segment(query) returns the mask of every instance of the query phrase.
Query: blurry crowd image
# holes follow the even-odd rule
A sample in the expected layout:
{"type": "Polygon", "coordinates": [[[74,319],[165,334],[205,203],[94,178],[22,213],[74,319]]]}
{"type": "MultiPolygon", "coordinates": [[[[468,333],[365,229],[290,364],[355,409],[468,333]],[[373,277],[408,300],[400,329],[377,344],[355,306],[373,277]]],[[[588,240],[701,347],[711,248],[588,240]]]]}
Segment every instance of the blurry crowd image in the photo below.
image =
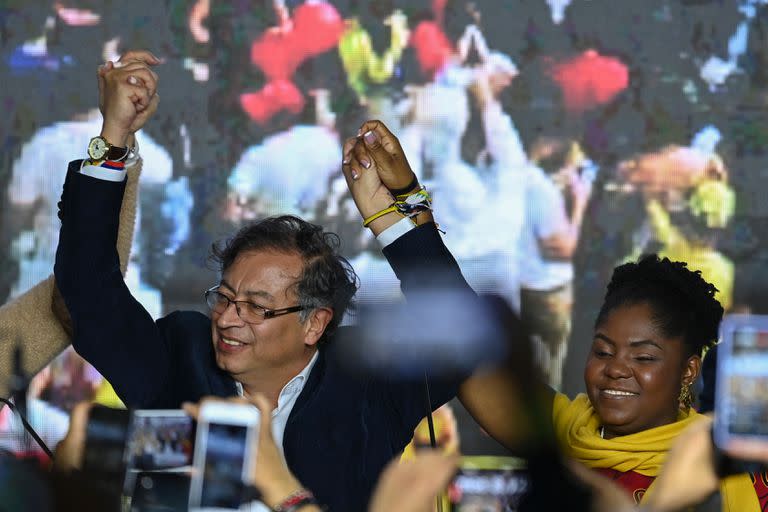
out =
{"type": "MultiPolygon", "coordinates": [[[[101,118],[92,82],[97,66],[131,48],[150,49],[162,59],[161,105],[153,121],[137,137],[143,164],[134,246],[125,282],[155,319],[179,308],[206,311],[203,294],[218,278],[203,256],[210,245],[252,220],[275,214],[295,214],[339,234],[345,254],[361,278],[360,301],[397,299],[400,287],[369,231],[363,228],[340,168],[341,144],[366,119],[381,119],[399,139],[413,169],[432,195],[436,221],[470,285],[479,292],[497,292],[514,306],[534,338],[538,362],[550,385],[571,395],[583,390],[582,372],[597,311],[613,267],[650,251],[686,263],[719,289],[717,297],[727,312],[764,313],[768,302],[768,134],[768,3],[764,0],[258,0],[254,1],[182,0],[115,2],[94,0],[7,1],[0,8],[0,223],[0,301],[12,300],[52,272],[60,225],[57,207],[68,161],[84,157],[89,139],[100,132],[101,118]]],[[[32,380],[29,416],[50,444],[65,434],[69,410],[80,400],[120,404],[110,385],[70,348],[32,380]]],[[[490,441],[459,407],[442,415],[446,443],[487,452],[490,441]]],[[[18,438],[18,426],[7,408],[0,412],[0,445],[19,451],[35,449],[18,438]]],[[[144,453],[183,453],[171,438],[144,453]]],[[[764,390],[742,390],[747,407],[750,395],[765,397],[764,390]]]]}

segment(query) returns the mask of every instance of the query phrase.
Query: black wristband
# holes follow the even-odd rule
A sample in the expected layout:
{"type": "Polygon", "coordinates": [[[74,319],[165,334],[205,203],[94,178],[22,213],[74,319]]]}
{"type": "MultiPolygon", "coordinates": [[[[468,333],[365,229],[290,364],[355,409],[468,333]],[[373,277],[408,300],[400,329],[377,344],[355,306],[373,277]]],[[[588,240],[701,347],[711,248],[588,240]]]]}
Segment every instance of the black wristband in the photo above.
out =
{"type": "Polygon", "coordinates": [[[403,188],[397,189],[390,189],[390,193],[395,196],[403,195],[414,190],[418,185],[418,179],[414,173],[414,177],[409,185],[403,188]]]}

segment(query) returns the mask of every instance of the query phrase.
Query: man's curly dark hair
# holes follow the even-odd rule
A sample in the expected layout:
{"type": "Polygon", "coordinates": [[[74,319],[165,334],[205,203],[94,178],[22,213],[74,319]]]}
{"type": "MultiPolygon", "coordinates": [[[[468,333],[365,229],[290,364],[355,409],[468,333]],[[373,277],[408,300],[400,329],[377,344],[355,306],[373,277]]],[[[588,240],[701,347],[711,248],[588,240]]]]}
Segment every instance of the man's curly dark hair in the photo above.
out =
{"type": "Polygon", "coordinates": [[[604,302],[596,319],[595,326],[600,326],[614,309],[624,306],[645,303],[651,307],[658,327],[666,337],[682,337],[689,355],[702,355],[703,349],[714,344],[718,337],[718,330],[724,311],[721,305],[715,297],[717,288],[703,279],[700,271],[691,271],[684,262],[674,262],[666,258],[660,259],[655,253],[641,257],[638,261],[621,265],[615,268],[605,296],[604,302]]]}
{"type": "Polygon", "coordinates": [[[272,250],[298,253],[304,261],[304,267],[302,275],[294,285],[299,304],[307,308],[300,313],[301,322],[306,321],[313,308],[328,307],[333,310],[333,316],[318,343],[320,347],[332,336],[352,302],[353,297],[357,290],[359,280],[351,265],[339,252],[340,240],[335,233],[325,232],[322,227],[308,222],[296,216],[285,215],[266,218],[243,227],[230,240],[212,245],[210,259],[218,264],[219,270],[222,275],[232,264],[241,253],[262,250],[272,250]]]}

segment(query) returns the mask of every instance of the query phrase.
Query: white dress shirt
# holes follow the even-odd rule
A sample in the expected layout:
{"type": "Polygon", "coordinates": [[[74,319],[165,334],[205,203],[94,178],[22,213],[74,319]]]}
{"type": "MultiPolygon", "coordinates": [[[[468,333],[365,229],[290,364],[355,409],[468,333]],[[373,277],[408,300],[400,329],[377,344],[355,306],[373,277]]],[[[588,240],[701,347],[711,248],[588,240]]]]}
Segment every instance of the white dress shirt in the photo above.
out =
{"type": "MultiPolygon", "coordinates": [[[[290,380],[282,389],[279,395],[277,407],[273,410],[271,423],[273,438],[282,456],[284,456],[283,449],[283,442],[284,434],[288,419],[294,406],[306,383],[308,377],[318,358],[318,352],[316,351],[312,358],[302,371],[290,380]]],[[[268,512],[271,510],[261,502],[255,501],[241,508],[253,512],[268,512]]],[[[241,383],[236,381],[237,392],[239,396],[244,397],[244,392],[243,387],[241,383]]]]}
{"type": "MultiPolygon", "coordinates": [[[[308,377],[318,358],[318,352],[316,351],[312,358],[302,371],[290,380],[282,389],[279,395],[277,407],[272,411],[272,429],[273,437],[282,455],[283,452],[283,442],[284,432],[291,412],[306,383],[308,377]]],[[[244,397],[244,390],[242,384],[236,381],[237,392],[239,396],[244,397]]]]}

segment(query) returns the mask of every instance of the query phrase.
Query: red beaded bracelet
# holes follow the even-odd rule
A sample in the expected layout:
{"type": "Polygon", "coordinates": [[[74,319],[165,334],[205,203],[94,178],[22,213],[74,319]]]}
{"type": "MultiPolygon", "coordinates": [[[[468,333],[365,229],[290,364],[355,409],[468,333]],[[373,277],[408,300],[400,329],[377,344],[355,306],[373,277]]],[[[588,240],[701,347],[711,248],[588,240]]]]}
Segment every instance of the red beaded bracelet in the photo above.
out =
{"type": "Polygon", "coordinates": [[[299,489],[286,498],[279,504],[273,508],[273,512],[294,512],[303,506],[312,504],[317,505],[318,504],[313,494],[309,491],[305,489],[299,489]]]}

